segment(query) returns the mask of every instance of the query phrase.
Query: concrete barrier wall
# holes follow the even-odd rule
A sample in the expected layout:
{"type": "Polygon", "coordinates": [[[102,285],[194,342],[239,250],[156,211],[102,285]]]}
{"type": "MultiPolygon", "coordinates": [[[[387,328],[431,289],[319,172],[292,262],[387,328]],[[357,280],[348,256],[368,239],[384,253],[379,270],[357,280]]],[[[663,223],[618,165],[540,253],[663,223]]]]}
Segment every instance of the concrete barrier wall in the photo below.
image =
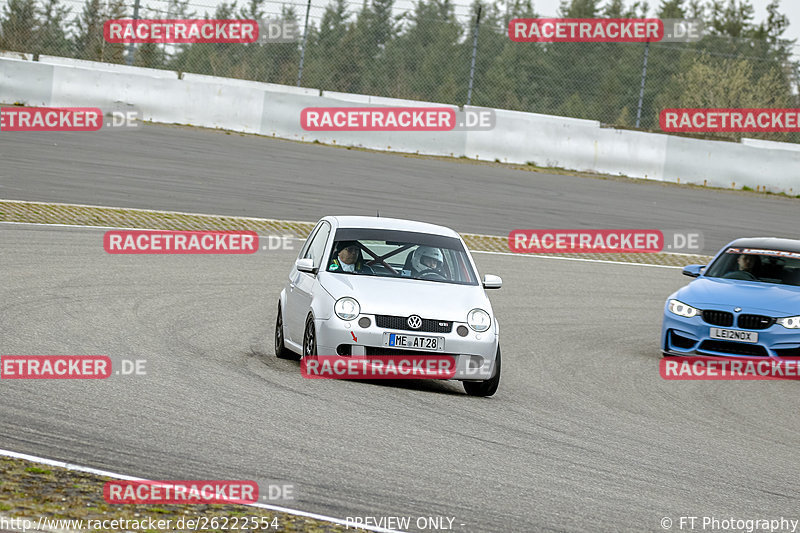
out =
{"type": "Polygon", "coordinates": [[[410,132],[307,132],[300,127],[300,111],[307,107],[370,106],[443,106],[439,104],[325,91],[249,81],[149,69],[42,56],[37,63],[22,55],[0,55],[0,102],[40,106],[93,106],[105,111],[136,110],[144,120],[224,129],[296,140],[422,154],[439,155],[551,167],[674,182],[737,188],[745,186],[800,195],[800,145],[746,139],[741,143],[706,141],[675,136],[602,128],[599,122],[496,109],[496,126],[492,131],[410,132]]]}

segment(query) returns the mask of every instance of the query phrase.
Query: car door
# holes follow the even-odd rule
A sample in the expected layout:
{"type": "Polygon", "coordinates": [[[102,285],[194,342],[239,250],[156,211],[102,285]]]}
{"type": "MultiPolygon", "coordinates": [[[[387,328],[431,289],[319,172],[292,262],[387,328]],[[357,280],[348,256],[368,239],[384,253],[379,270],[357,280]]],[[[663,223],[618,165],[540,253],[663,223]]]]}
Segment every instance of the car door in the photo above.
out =
{"type": "MultiPolygon", "coordinates": [[[[309,313],[314,286],[317,280],[315,274],[299,271],[293,267],[290,277],[286,301],[286,319],[289,327],[288,338],[295,343],[302,344],[306,318],[309,313]]],[[[322,221],[312,233],[298,258],[312,258],[315,268],[321,268],[324,261],[324,255],[331,232],[330,222],[322,221]]]]}

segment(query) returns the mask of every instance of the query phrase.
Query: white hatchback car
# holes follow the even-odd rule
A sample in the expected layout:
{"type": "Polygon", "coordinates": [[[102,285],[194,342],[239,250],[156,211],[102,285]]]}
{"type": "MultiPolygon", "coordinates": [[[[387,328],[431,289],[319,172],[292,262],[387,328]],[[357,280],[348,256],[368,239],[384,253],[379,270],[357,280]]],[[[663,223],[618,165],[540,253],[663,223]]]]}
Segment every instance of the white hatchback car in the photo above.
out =
{"type": "Polygon", "coordinates": [[[498,276],[486,275],[480,284],[474,261],[460,236],[449,228],[425,223],[380,217],[330,216],[321,219],[308,237],[290,273],[287,285],[280,293],[275,330],[275,349],[277,357],[297,359],[299,355],[379,356],[429,353],[434,356],[453,356],[456,370],[452,379],[463,381],[466,393],[476,396],[491,396],[498,389],[501,367],[498,325],[484,289],[500,289],[502,281],[498,276]]]}

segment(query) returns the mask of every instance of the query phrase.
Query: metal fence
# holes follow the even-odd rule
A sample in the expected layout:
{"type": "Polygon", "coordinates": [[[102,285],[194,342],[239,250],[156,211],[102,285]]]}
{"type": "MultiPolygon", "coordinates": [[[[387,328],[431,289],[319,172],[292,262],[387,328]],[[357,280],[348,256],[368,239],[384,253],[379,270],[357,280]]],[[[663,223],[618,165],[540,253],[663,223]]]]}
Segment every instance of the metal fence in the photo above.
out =
{"type": "MultiPolygon", "coordinates": [[[[162,44],[110,44],[103,37],[103,23],[109,19],[133,17],[135,0],[7,0],[0,13],[0,50],[69,57],[236,78],[346,92],[461,105],[465,104],[597,120],[611,126],[657,130],[659,110],[666,107],[800,107],[797,93],[798,65],[792,58],[794,45],[764,34],[763,38],[732,37],[713,33],[694,43],[516,43],[507,38],[508,20],[533,15],[518,7],[525,3],[457,5],[446,0],[421,0],[403,11],[390,0],[335,0],[325,5],[319,0],[297,0],[293,3],[270,0],[250,0],[244,5],[166,0],[143,0],[136,16],[151,19],[200,18],[281,19],[298,23],[300,34],[295,42],[279,43],[166,45],[162,44]]],[[[800,142],[800,135],[786,134],[747,134],[769,139],[800,142]]],[[[736,138],[736,134],[719,134],[723,137],[736,138]]]]}

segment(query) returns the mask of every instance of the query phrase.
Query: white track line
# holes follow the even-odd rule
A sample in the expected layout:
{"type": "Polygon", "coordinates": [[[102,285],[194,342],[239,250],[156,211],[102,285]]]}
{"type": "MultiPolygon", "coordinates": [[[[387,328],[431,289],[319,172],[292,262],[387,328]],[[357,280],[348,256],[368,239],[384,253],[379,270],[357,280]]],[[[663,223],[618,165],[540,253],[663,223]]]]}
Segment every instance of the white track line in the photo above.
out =
{"type": "MultiPolygon", "coordinates": [[[[21,225],[26,225],[50,227],[58,227],[84,229],[119,230],[142,231],[227,231],[232,231],[230,230],[169,230],[149,228],[131,227],[100,226],[88,225],[59,224],[57,223],[32,223],[26,222],[0,221],[0,224],[21,225]]],[[[302,240],[304,239],[291,236],[287,236],[294,240],[302,240]]],[[[271,237],[276,235],[263,235],[259,234],[258,237],[271,237]]],[[[282,237],[285,235],[279,235],[282,237]]]]}
{"type": "MultiPolygon", "coordinates": [[[[36,456],[0,449],[0,456],[21,459],[47,465],[116,479],[134,481],[149,481],[145,479],[111,472],[84,466],[43,458],[36,456]]],[[[246,505],[265,509],[329,522],[344,526],[356,527],[352,523],[342,519],[274,505],[256,503],[246,505]]],[[[388,529],[375,526],[365,526],[359,525],[358,528],[379,533],[405,533],[401,531],[388,529]]]]}
{"type": "Polygon", "coordinates": [[[675,269],[684,268],[677,266],[652,264],[648,263],[642,263],[619,261],[605,260],[586,258],[563,257],[559,256],[523,253],[501,252],[490,251],[470,250],[471,253],[478,253],[522,257],[530,257],[571,261],[599,263],[604,264],[626,265],[652,267],[675,269]]]}

